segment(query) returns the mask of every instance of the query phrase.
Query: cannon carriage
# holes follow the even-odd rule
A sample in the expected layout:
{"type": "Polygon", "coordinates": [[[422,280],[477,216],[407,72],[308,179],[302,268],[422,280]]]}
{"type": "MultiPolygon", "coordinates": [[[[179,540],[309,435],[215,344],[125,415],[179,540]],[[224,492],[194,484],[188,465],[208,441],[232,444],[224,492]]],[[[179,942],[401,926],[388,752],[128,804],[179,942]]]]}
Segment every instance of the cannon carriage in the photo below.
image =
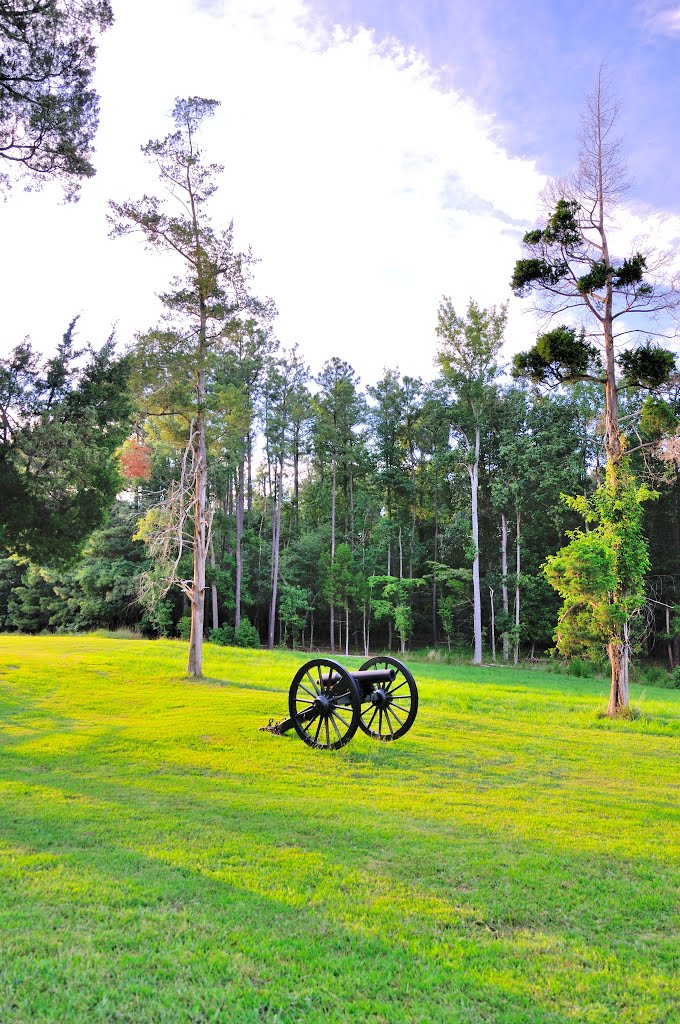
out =
{"type": "Polygon", "coordinates": [[[310,660],[297,671],[290,686],[288,700],[290,718],[264,728],[279,735],[293,729],[304,742],[315,748],[336,750],[348,743],[359,729],[374,739],[388,742],[400,738],[411,728],[418,710],[418,692],[414,677],[404,664],[389,656],[378,656],[369,659],[356,671],[351,671],[331,658],[321,657],[310,660]]]}

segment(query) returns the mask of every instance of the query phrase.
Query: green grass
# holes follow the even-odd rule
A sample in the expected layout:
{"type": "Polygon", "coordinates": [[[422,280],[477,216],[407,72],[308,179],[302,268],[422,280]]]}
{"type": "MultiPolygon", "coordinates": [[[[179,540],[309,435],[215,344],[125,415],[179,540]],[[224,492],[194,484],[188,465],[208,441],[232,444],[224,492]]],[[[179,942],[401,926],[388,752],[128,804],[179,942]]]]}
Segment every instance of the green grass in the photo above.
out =
{"type": "Polygon", "coordinates": [[[86,637],[0,638],[0,1023],[95,1022],[301,1022],[582,1024],[680,1021],[678,918],[680,691],[632,688],[640,719],[614,722],[597,716],[606,703],[606,682],[531,671],[418,664],[421,709],[413,730],[396,744],[378,744],[361,735],[336,754],[311,750],[293,736],[277,737],[257,730],[271,717],[286,718],[288,683],[304,656],[207,647],[204,683],[185,679],[186,644],[86,637]]]}

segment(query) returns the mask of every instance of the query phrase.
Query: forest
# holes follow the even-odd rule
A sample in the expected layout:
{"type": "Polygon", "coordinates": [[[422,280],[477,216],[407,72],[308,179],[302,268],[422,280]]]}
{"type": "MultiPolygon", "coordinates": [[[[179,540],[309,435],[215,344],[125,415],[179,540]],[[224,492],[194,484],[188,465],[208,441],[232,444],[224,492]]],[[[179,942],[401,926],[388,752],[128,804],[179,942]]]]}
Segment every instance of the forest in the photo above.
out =
{"type": "MultiPolygon", "coordinates": [[[[535,660],[549,653],[612,668],[611,712],[627,705],[628,664],[634,653],[665,667],[672,684],[680,658],[678,422],[680,390],[674,354],[656,339],[672,337],[679,292],[666,272],[670,256],[639,248],[618,259],[609,252],[609,219],[626,188],[617,144],[608,141],[617,115],[603,71],[588,102],[579,169],[548,188],[543,222],[523,236],[523,257],[508,269],[509,291],[521,299],[533,294],[546,326],[512,361],[503,357],[508,304],[484,308],[472,297],[463,311],[444,295],[431,317],[437,340],[437,363],[414,378],[387,364],[380,379],[366,382],[337,354],[314,376],[297,347],[284,348],[276,336],[276,304],[253,290],[254,254],[236,249],[233,225],[214,226],[210,206],[223,168],[208,162],[200,147],[201,129],[220,104],[196,97],[175,101],[174,132],[141,148],[158,177],[160,195],[108,203],[111,237],[135,234],[174,265],[158,325],[117,350],[113,335],[100,349],[80,340],[74,318],[52,358],[42,357],[26,340],[0,362],[2,516],[0,520],[0,630],[30,633],[129,629],[149,637],[179,636],[189,641],[189,674],[201,676],[203,640],[224,645],[287,647],[343,653],[419,649],[496,662],[535,660]]],[[[389,338],[373,342],[389,354],[389,338]]]]}

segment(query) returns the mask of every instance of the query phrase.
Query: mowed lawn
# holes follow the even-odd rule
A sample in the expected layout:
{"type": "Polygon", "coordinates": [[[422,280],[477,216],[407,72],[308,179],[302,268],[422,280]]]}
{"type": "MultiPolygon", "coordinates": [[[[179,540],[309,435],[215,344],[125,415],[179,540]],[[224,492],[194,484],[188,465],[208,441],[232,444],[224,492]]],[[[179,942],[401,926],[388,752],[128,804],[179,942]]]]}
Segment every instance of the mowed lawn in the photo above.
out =
{"type": "Polygon", "coordinates": [[[424,1022],[594,1022],[680,1022],[680,943],[677,935],[680,827],[680,692],[633,688],[641,719],[611,723],[596,716],[606,703],[606,684],[534,671],[416,665],[422,706],[413,730],[394,744],[379,744],[360,734],[340,752],[313,751],[296,738],[257,731],[270,718],[286,718],[288,683],[304,656],[206,647],[205,682],[185,679],[186,644],[86,637],[0,637],[0,1022],[291,1022],[424,1022]]]}

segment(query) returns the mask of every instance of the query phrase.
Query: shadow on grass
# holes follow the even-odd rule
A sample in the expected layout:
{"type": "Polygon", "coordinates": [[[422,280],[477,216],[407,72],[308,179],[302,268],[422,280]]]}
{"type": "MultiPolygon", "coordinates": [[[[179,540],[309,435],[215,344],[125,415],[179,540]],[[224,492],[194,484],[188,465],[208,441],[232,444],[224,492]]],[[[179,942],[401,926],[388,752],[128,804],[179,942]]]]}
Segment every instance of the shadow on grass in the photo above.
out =
{"type": "Polygon", "coordinates": [[[541,847],[469,836],[458,849],[415,835],[395,847],[394,830],[358,823],[351,829],[325,824],[323,833],[283,812],[268,814],[266,831],[246,807],[185,816],[172,802],[164,807],[123,790],[115,800],[89,808],[82,787],[62,781],[64,791],[74,788],[86,803],[58,805],[33,801],[25,791],[2,821],[4,838],[19,864],[3,907],[12,922],[15,980],[23,980],[19,1004],[28,1020],[82,1020],[95,992],[121,1009],[136,998],[141,1020],[155,1020],[151,1010],[162,1008],[164,1021],[188,1020],[185,998],[198,985],[211,1005],[219,988],[233,989],[233,1004],[244,1014],[223,1019],[248,1021],[247,1012],[270,1007],[283,1021],[294,1006],[293,1020],[318,1021],[320,1005],[329,1021],[459,1021],[567,1022],[599,1007],[598,1021],[626,1020],[617,1014],[634,998],[637,1014],[670,991],[672,977],[659,940],[667,919],[641,904],[621,935],[622,894],[641,880],[625,863],[612,875],[605,859],[547,856],[541,847]],[[47,999],[33,1004],[31,994],[49,962],[53,976],[47,999]],[[595,882],[599,903],[596,914],[582,904],[595,882]],[[636,976],[630,977],[628,957],[636,954],[636,976]],[[306,1010],[299,994],[312,997],[306,1010]],[[530,888],[541,883],[541,896],[530,888]]]}

